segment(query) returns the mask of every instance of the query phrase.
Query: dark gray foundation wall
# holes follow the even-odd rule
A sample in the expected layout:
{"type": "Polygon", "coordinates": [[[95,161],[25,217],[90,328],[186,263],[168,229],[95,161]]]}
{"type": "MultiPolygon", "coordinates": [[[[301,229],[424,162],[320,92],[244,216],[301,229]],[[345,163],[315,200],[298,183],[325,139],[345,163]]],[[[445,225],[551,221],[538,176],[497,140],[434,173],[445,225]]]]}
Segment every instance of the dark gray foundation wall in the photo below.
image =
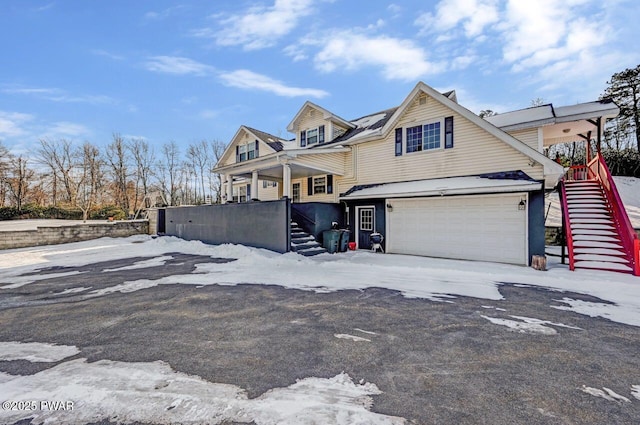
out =
{"type": "Polygon", "coordinates": [[[529,262],[531,265],[531,259],[533,255],[545,256],[545,203],[544,190],[529,193],[528,211],[529,255],[529,262]]]}
{"type": "Polygon", "coordinates": [[[343,209],[341,204],[333,203],[310,202],[308,203],[295,203],[291,204],[291,218],[306,232],[314,236],[318,241],[322,241],[322,232],[331,228],[333,222],[337,222],[339,227],[344,228],[346,224],[343,209]]]}
{"type": "Polygon", "coordinates": [[[282,253],[290,251],[290,202],[287,198],[282,200],[263,202],[233,203],[221,205],[211,205],[165,208],[164,213],[165,235],[175,236],[188,240],[200,240],[205,243],[216,244],[231,243],[263,248],[282,253]]]}

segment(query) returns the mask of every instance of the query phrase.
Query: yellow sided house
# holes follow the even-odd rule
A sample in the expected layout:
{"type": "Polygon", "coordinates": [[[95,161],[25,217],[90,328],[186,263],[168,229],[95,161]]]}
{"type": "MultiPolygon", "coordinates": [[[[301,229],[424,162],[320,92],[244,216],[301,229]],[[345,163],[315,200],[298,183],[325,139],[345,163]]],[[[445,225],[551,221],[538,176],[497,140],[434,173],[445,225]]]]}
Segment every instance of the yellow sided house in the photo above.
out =
{"type": "Polygon", "coordinates": [[[286,128],[295,138],[282,138],[245,126],[240,127],[213,171],[223,176],[223,202],[229,204],[252,204],[285,199],[290,203],[289,221],[295,222],[289,242],[291,250],[311,254],[322,251],[313,240],[334,223],[349,230],[350,241],[359,249],[371,249],[373,232],[382,235],[381,247],[387,253],[394,253],[528,265],[533,255],[544,255],[544,194],[557,186],[565,172],[563,167],[543,154],[548,145],[587,135],[602,135],[604,120],[617,115],[619,109],[613,103],[595,102],[568,108],[562,118],[545,115],[552,106],[541,111],[533,108],[484,119],[457,103],[455,92],[441,93],[420,81],[399,106],[349,121],[311,102],[305,102],[286,128]]]}

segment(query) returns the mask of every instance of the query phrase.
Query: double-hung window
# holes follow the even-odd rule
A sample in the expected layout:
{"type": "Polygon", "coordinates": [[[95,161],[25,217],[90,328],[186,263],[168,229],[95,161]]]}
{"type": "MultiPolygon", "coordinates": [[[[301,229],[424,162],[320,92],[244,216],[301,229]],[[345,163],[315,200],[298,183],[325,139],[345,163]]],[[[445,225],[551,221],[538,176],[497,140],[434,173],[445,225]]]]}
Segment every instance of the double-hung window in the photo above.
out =
{"type": "Polygon", "coordinates": [[[324,143],[325,139],[325,126],[323,125],[318,126],[318,127],[305,130],[300,132],[300,144],[302,148],[308,145],[319,144],[324,143]]]}
{"type": "Polygon", "coordinates": [[[333,175],[329,175],[321,176],[308,177],[307,184],[307,195],[310,196],[324,194],[333,194],[333,175]]]}
{"type": "Polygon", "coordinates": [[[322,176],[323,177],[314,177],[313,180],[313,194],[322,194],[326,193],[326,177],[322,176]]]}
{"type": "Polygon", "coordinates": [[[440,120],[427,124],[406,128],[406,153],[438,149],[442,147],[442,124],[440,120]]]}
{"type": "Polygon", "coordinates": [[[257,142],[254,141],[247,144],[237,146],[237,162],[241,162],[253,159],[257,157],[257,142]]]}

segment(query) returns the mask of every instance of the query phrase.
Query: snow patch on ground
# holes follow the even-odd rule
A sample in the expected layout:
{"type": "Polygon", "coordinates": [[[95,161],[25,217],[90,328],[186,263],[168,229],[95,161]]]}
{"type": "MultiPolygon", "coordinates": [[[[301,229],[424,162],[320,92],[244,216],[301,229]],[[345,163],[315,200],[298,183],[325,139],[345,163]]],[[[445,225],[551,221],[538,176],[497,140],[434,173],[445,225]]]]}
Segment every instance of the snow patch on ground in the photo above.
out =
{"type": "Polygon", "coordinates": [[[580,328],[563,324],[532,318],[520,316],[509,316],[520,321],[491,317],[482,315],[480,316],[495,324],[505,326],[518,332],[525,333],[548,335],[553,335],[558,334],[556,330],[550,326],[560,327],[581,330],[580,328]]]}
{"type": "MultiPolygon", "coordinates": [[[[234,385],[211,383],[201,378],[174,371],[163,361],[148,363],[130,363],[106,360],[90,363],[85,359],[75,359],[29,376],[16,376],[0,373],[0,392],[6,400],[58,400],[73,403],[73,410],[59,411],[37,409],[22,411],[0,410],[0,422],[11,423],[30,418],[34,424],[55,423],[78,425],[101,420],[116,420],[123,423],[136,422],[166,424],[180,423],[201,424],[217,424],[231,422],[254,422],[259,425],[314,423],[345,425],[349,424],[398,425],[406,423],[404,419],[370,412],[373,402],[371,396],[382,393],[374,383],[355,384],[348,374],[343,373],[328,379],[311,377],[300,380],[285,388],[275,388],[254,399],[248,399],[246,391],[234,385]]],[[[57,347],[40,343],[39,352],[57,347]]],[[[78,348],[66,347],[70,351],[78,348]]]]}
{"type": "Polygon", "coordinates": [[[554,308],[559,310],[572,311],[592,317],[600,317],[613,320],[612,317],[616,317],[618,321],[624,320],[622,322],[631,324],[636,323],[636,326],[640,326],[640,319],[636,316],[640,312],[631,310],[628,313],[627,317],[620,318],[621,314],[618,305],[578,300],[566,297],[561,300],[554,300],[568,305],[565,306],[551,306],[554,308]]]}
{"type": "Polygon", "coordinates": [[[90,287],[78,287],[74,288],[69,288],[62,291],[54,294],[60,296],[74,293],[78,293],[86,291],[92,288],[90,287]]]}
{"type": "Polygon", "coordinates": [[[371,335],[377,335],[377,333],[375,332],[363,330],[359,328],[354,328],[355,331],[371,335]]]}
{"type": "Polygon", "coordinates": [[[29,343],[17,342],[0,342],[0,361],[25,360],[32,362],[56,362],[75,355],[81,351],[75,346],[64,346],[45,343],[41,343],[33,342],[29,343]]]}
{"type": "Polygon", "coordinates": [[[70,272],[48,273],[40,274],[36,275],[20,276],[11,278],[12,284],[1,286],[0,289],[16,289],[29,284],[42,280],[51,279],[68,276],[76,275],[82,273],[78,271],[68,271],[70,272]]]}
{"type": "Polygon", "coordinates": [[[620,402],[631,402],[628,398],[621,395],[606,387],[601,390],[593,387],[589,387],[582,385],[581,391],[594,396],[603,398],[609,401],[620,402]]]}
{"type": "Polygon", "coordinates": [[[165,265],[167,261],[175,258],[171,256],[162,256],[160,257],[152,258],[136,262],[132,265],[111,269],[104,269],[103,272],[109,272],[130,270],[161,266],[165,265]]]}
{"type": "Polygon", "coordinates": [[[366,338],[361,337],[348,334],[334,334],[334,337],[341,339],[346,339],[351,340],[357,342],[371,342],[371,340],[366,338]]]}
{"type": "Polygon", "coordinates": [[[634,385],[632,386],[632,390],[631,392],[632,396],[639,400],[640,400],[640,385],[634,385]]]}
{"type": "Polygon", "coordinates": [[[520,333],[538,334],[545,335],[556,335],[557,331],[551,327],[545,326],[540,323],[532,323],[499,318],[491,317],[482,315],[480,316],[494,324],[498,325],[505,326],[516,331],[520,333]]]}

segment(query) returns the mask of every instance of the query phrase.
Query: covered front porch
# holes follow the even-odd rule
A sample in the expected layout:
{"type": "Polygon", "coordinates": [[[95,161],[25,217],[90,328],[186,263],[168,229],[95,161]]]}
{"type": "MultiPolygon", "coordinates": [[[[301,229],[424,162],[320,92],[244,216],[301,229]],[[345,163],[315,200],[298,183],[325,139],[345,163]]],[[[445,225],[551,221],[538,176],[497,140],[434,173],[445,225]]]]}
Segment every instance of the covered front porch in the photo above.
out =
{"type": "MultiPolygon", "coordinates": [[[[250,161],[237,163],[216,168],[212,171],[221,174],[222,188],[222,203],[228,203],[233,202],[234,183],[237,184],[239,180],[243,179],[251,185],[250,195],[245,200],[274,200],[261,198],[261,186],[258,182],[278,182],[277,199],[285,197],[299,203],[303,197],[301,180],[320,176],[318,185],[322,184],[325,195],[333,195],[333,177],[345,175],[344,160],[335,161],[335,154],[351,152],[348,148],[332,148],[328,153],[320,150],[294,150],[266,156],[250,161]],[[311,159],[310,154],[315,156],[311,159]]],[[[310,191],[310,193],[315,193],[313,187],[310,191]]],[[[322,192],[317,186],[318,194],[322,192]]]]}

